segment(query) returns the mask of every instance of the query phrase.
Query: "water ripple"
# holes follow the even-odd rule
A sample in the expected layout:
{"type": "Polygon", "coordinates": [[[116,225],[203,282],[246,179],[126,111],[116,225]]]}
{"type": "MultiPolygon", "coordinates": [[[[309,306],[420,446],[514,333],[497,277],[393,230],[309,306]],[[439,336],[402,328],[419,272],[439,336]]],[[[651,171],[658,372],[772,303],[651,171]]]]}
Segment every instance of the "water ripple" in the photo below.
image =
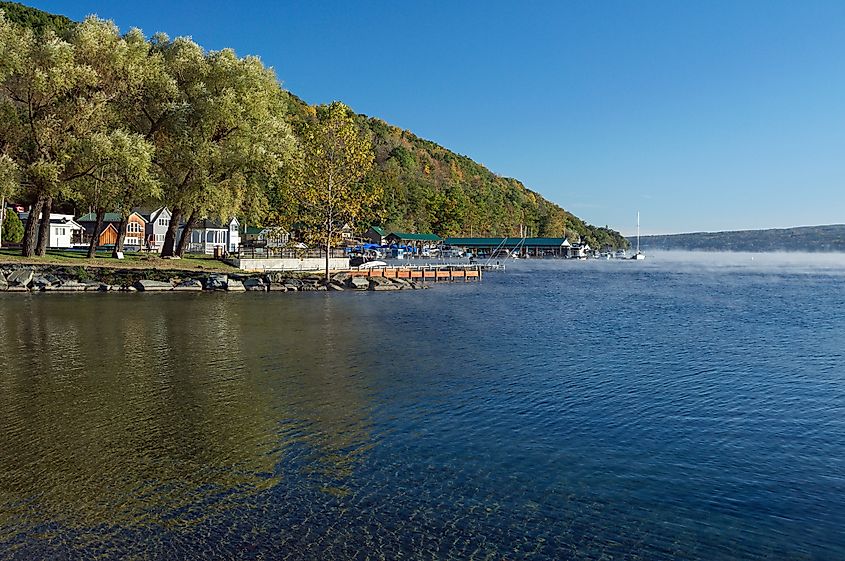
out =
{"type": "Polygon", "coordinates": [[[426,293],[350,294],[136,295],[0,295],[0,424],[0,559],[85,558],[122,559],[663,559],[845,559],[845,368],[845,317],[834,312],[845,304],[841,283],[845,267],[734,263],[660,262],[639,263],[527,263],[477,284],[442,286],[426,293]]]}

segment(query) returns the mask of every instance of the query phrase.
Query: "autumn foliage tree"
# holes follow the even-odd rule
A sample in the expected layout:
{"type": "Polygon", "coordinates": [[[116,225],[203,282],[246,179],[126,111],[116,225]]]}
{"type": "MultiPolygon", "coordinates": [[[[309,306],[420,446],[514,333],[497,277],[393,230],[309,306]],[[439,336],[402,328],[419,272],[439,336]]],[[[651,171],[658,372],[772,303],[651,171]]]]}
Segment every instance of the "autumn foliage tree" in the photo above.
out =
{"type": "Polygon", "coordinates": [[[315,121],[304,132],[302,142],[301,172],[292,192],[296,205],[295,214],[304,225],[314,241],[320,244],[325,251],[325,277],[329,278],[331,248],[339,241],[341,229],[345,223],[354,223],[375,206],[382,194],[378,189],[368,188],[361,180],[371,168],[374,160],[371,142],[368,136],[356,123],[354,116],[346,105],[334,101],[330,105],[317,108],[315,121]]]}

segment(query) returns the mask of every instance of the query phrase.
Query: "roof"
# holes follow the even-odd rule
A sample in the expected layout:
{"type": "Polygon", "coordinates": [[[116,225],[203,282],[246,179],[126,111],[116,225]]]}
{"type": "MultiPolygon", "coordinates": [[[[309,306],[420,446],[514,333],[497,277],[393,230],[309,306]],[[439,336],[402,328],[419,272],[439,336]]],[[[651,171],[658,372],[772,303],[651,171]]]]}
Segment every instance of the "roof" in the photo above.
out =
{"type": "Polygon", "coordinates": [[[448,238],[444,241],[449,245],[469,247],[496,247],[501,245],[502,247],[511,248],[518,246],[523,247],[559,247],[568,244],[567,238],[543,238],[531,237],[527,238],[515,237],[510,237],[506,238],[500,237],[492,238],[448,238]]]}
{"type": "MultiPolygon", "coordinates": [[[[104,223],[119,223],[123,217],[118,213],[108,213],[108,212],[104,214],[104,223]]],[[[89,222],[96,223],[96,213],[88,213],[81,216],[77,219],[77,222],[89,222]]],[[[130,215],[135,214],[144,220],[147,221],[147,220],[144,216],[137,212],[133,211],[130,215]]]]}
{"type": "Polygon", "coordinates": [[[159,207],[153,210],[147,209],[143,209],[137,208],[132,210],[142,216],[143,218],[149,222],[153,222],[157,221],[160,216],[168,207],[159,207]]]}
{"type": "Polygon", "coordinates": [[[386,235],[385,231],[382,227],[378,226],[372,226],[371,229],[372,230],[381,236],[385,236],[386,235]]]}
{"type": "MultiPolygon", "coordinates": [[[[193,229],[221,229],[228,230],[230,225],[232,221],[236,221],[236,218],[231,218],[225,223],[219,220],[211,219],[206,219],[198,220],[195,225],[193,229]]],[[[184,225],[180,224],[180,228],[184,225]]]]}
{"type": "Polygon", "coordinates": [[[251,226],[247,226],[243,229],[243,233],[247,235],[260,235],[264,230],[264,228],[260,227],[251,226]]]}
{"type": "Polygon", "coordinates": [[[395,232],[391,232],[389,235],[397,238],[401,240],[412,241],[438,241],[443,239],[437,235],[431,234],[421,234],[413,233],[395,232]]]}
{"type": "MultiPolygon", "coordinates": [[[[55,213],[51,213],[50,220],[50,224],[64,225],[68,225],[72,227],[78,228],[82,229],[82,226],[76,222],[73,218],[68,215],[63,215],[55,213]]],[[[19,218],[23,221],[28,220],[29,212],[18,213],[19,218]]]]}
{"type": "MultiPolygon", "coordinates": [[[[103,219],[104,223],[115,222],[120,222],[121,218],[120,213],[105,213],[103,219]]],[[[79,217],[77,221],[81,223],[84,222],[96,222],[96,213],[88,213],[79,217]]]]}

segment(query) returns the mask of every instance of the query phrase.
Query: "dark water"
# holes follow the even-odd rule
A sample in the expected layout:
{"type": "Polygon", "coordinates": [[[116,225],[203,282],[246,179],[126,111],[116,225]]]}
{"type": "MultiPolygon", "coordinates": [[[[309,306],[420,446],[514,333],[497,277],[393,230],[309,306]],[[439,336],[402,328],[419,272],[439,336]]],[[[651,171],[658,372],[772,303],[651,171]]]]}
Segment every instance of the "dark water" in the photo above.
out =
{"type": "Polygon", "coordinates": [[[776,258],[692,259],[656,255],[645,263],[524,262],[477,285],[441,286],[426,292],[311,294],[0,295],[0,559],[702,559],[845,559],[845,261],[816,257],[790,263],[776,258]]]}

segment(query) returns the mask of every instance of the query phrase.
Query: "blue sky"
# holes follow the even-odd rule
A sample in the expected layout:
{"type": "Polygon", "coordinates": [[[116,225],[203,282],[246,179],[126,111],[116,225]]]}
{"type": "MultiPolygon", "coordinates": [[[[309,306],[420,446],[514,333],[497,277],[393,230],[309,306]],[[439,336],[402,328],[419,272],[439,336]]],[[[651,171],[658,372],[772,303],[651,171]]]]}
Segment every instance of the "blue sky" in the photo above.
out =
{"type": "Polygon", "coordinates": [[[115,21],[123,30],[137,26],[149,34],[189,35],[209,50],[232,47],[241,55],[256,54],[275,69],[284,86],[312,104],[341,99],[357,111],[379,117],[483,163],[498,174],[513,177],[590,222],[633,233],[638,209],[642,214],[643,234],[845,223],[845,13],[845,1],[718,1],[436,2],[283,2],[38,0],[27,4],[79,20],[91,12],[115,21]]]}

